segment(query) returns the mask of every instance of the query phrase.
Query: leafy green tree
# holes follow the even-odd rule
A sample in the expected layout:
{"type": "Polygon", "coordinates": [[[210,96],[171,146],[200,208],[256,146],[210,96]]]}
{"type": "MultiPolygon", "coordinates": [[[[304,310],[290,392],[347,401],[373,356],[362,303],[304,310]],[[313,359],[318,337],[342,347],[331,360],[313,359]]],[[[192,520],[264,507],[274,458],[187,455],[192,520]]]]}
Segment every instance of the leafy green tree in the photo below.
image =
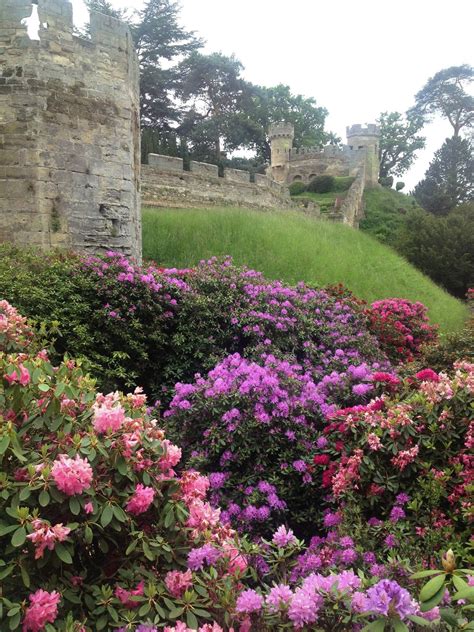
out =
{"type": "Polygon", "coordinates": [[[419,204],[426,210],[438,215],[445,215],[456,206],[474,200],[474,160],[471,142],[467,139],[462,139],[458,135],[446,140],[442,147],[435,153],[434,158],[426,172],[425,177],[415,188],[413,193],[419,204]]]}
{"type": "Polygon", "coordinates": [[[249,84],[241,78],[242,64],[233,56],[228,57],[218,52],[208,55],[194,52],[182,61],[179,67],[181,81],[176,94],[183,102],[187,111],[180,126],[180,134],[190,141],[194,155],[220,163],[223,150],[232,150],[245,144],[245,135],[238,134],[244,129],[245,118],[241,116],[245,109],[245,103],[249,97],[249,84]]]}
{"type": "Polygon", "coordinates": [[[461,298],[465,296],[468,288],[474,286],[474,202],[456,208],[447,217],[438,217],[420,210],[410,211],[405,217],[395,245],[396,249],[412,263],[436,282],[445,287],[450,293],[461,298]]]}
{"type": "Polygon", "coordinates": [[[255,150],[262,161],[268,161],[270,157],[270,145],[267,138],[268,129],[271,124],[283,121],[293,123],[295,130],[294,147],[321,147],[329,142],[335,144],[339,143],[340,139],[333,134],[324,131],[325,122],[328,112],[324,107],[318,106],[315,98],[292,94],[289,86],[281,84],[273,87],[266,87],[254,85],[252,89],[252,102],[249,117],[254,123],[254,133],[249,147],[255,150]]]}
{"type": "Polygon", "coordinates": [[[474,126],[474,97],[468,93],[467,89],[474,79],[474,68],[468,64],[444,69],[434,75],[415,96],[416,103],[410,112],[421,116],[428,122],[436,113],[447,119],[453,128],[453,134],[456,138],[463,128],[466,132],[474,126]]]}
{"type": "Polygon", "coordinates": [[[418,134],[424,123],[422,117],[418,115],[405,116],[398,112],[382,112],[377,120],[381,132],[379,153],[380,165],[379,177],[384,178],[390,176],[401,176],[410,168],[416,157],[416,152],[425,147],[425,137],[418,134]]]}

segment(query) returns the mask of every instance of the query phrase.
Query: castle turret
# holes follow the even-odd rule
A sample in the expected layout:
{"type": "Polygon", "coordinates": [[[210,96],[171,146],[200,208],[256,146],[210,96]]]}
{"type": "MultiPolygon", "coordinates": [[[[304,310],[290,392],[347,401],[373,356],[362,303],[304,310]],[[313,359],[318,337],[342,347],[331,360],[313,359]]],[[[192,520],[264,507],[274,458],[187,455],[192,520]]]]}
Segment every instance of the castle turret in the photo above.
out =
{"type": "Polygon", "coordinates": [[[347,144],[352,151],[357,152],[365,151],[365,161],[366,173],[365,178],[367,186],[374,186],[378,183],[379,167],[379,152],[380,128],[374,124],[369,124],[365,126],[359,124],[355,124],[346,128],[347,144]]]}
{"type": "Polygon", "coordinates": [[[292,148],[294,133],[294,126],[290,123],[281,122],[270,126],[268,133],[271,146],[271,166],[269,174],[273,180],[283,183],[286,182],[287,175],[289,167],[290,152],[292,148]]]}
{"type": "Polygon", "coordinates": [[[129,27],[115,18],[91,12],[90,38],[77,37],[74,31],[72,5],[69,0],[0,0],[0,154],[0,241],[36,245],[44,249],[64,247],[87,252],[100,252],[112,249],[140,259],[141,254],[139,86],[139,65],[129,27]]]}

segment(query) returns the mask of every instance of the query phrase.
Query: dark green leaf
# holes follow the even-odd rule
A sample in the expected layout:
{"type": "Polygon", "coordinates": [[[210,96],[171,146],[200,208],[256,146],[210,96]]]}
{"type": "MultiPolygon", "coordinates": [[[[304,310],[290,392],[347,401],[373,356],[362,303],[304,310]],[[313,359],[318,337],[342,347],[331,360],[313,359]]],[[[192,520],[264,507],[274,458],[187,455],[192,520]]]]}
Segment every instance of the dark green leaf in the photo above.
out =
{"type": "Polygon", "coordinates": [[[71,556],[69,552],[66,548],[62,543],[57,543],[54,550],[55,550],[56,555],[58,556],[60,560],[67,564],[72,564],[73,561],[71,556]]]}
{"type": "Polygon", "coordinates": [[[111,521],[113,517],[113,510],[110,504],[109,504],[104,507],[104,508],[101,515],[100,521],[101,525],[105,528],[111,521]]]}
{"type": "Polygon", "coordinates": [[[20,547],[21,546],[25,543],[26,539],[26,531],[25,527],[21,526],[14,532],[11,541],[12,546],[16,547],[20,547]]]}
{"type": "Polygon", "coordinates": [[[423,587],[420,592],[420,601],[424,602],[429,600],[443,587],[444,589],[445,580],[446,576],[444,572],[443,574],[437,576],[428,581],[423,587]]]}
{"type": "Polygon", "coordinates": [[[197,630],[198,626],[198,621],[196,617],[192,611],[188,610],[186,614],[186,619],[188,627],[192,629],[197,630]]]}
{"type": "Polygon", "coordinates": [[[42,490],[39,496],[39,503],[41,507],[46,507],[49,503],[50,499],[50,495],[49,494],[46,490],[42,490]]]}

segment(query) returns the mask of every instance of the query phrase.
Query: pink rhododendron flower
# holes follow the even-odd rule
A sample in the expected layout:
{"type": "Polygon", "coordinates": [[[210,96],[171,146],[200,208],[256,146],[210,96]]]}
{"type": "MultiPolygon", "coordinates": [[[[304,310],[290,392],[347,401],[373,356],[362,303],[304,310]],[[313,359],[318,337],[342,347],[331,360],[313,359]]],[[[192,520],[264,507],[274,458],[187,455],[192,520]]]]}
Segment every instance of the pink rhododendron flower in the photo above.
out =
{"type": "Polygon", "coordinates": [[[144,593],[144,583],[145,582],[141,581],[134,590],[128,590],[123,588],[119,586],[116,587],[114,593],[115,597],[119,599],[122,604],[126,607],[130,609],[137,607],[141,604],[138,600],[133,600],[132,597],[142,596],[144,593]]]}
{"type": "Polygon", "coordinates": [[[407,450],[401,451],[394,457],[391,460],[392,463],[401,470],[405,469],[410,463],[414,461],[419,452],[419,446],[415,446],[412,448],[407,450]]]}
{"type": "Polygon", "coordinates": [[[194,500],[198,499],[202,500],[205,498],[210,485],[209,479],[195,471],[185,471],[180,478],[180,483],[182,498],[186,504],[190,504],[194,500]]]}
{"type": "Polygon", "coordinates": [[[57,608],[61,599],[60,595],[57,591],[49,592],[40,589],[29,596],[30,605],[27,608],[23,622],[23,632],[41,632],[47,623],[54,623],[57,617],[57,608]]]}
{"type": "Polygon", "coordinates": [[[86,514],[90,514],[93,513],[94,509],[93,504],[92,502],[89,502],[84,505],[84,510],[86,514]]]}
{"type": "Polygon", "coordinates": [[[246,570],[248,565],[245,556],[241,554],[239,550],[235,546],[232,542],[226,541],[223,545],[223,554],[228,560],[228,572],[231,574],[235,574],[238,570],[238,572],[242,573],[246,570]]]}
{"type": "Polygon", "coordinates": [[[177,598],[181,598],[186,590],[192,585],[192,574],[191,570],[185,572],[177,571],[169,571],[165,577],[165,584],[169,592],[172,596],[177,598]]]}
{"type": "Polygon", "coordinates": [[[160,469],[164,472],[168,472],[179,463],[182,455],[182,450],[175,445],[171,443],[168,439],[164,439],[162,443],[165,453],[160,459],[159,464],[160,469]]]}
{"type": "Polygon", "coordinates": [[[95,431],[100,434],[118,431],[122,426],[125,420],[125,412],[119,401],[119,395],[116,391],[105,396],[99,393],[93,406],[94,415],[92,423],[95,431]]]}
{"type": "Polygon", "coordinates": [[[153,501],[155,493],[152,487],[146,487],[141,484],[137,484],[135,491],[133,495],[127,503],[126,508],[129,513],[136,515],[138,515],[147,511],[153,501]]]}
{"type": "Polygon", "coordinates": [[[429,369],[424,369],[418,372],[415,376],[418,380],[422,381],[426,381],[439,382],[439,376],[436,372],[431,369],[427,368],[429,369]]]}
{"type": "Polygon", "coordinates": [[[369,448],[373,451],[377,451],[381,449],[382,445],[380,439],[376,434],[372,433],[370,433],[367,437],[367,442],[369,446],[369,448]]]}
{"type": "Polygon", "coordinates": [[[62,522],[52,527],[46,522],[39,519],[36,519],[32,521],[34,532],[26,537],[35,544],[35,559],[38,559],[42,557],[46,548],[53,550],[55,546],[56,542],[62,542],[66,540],[70,532],[69,527],[63,527],[62,522]]]}
{"type": "Polygon", "coordinates": [[[31,380],[30,374],[28,369],[20,362],[18,369],[14,370],[11,374],[7,374],[4,376],[6,380],[9,384],[18,383],[23,386],[25,386],[29,384],[31,380]]]}
{"type": "Polygon", "coordinates": [[[51,474],[59,490],[70,496],[81,493],[92,485],[93,472],[91,467],[87,460],[82,458],[77,453],[74,459],[73,459],[62,453],[54,462],[52,467],[51,474]]]}

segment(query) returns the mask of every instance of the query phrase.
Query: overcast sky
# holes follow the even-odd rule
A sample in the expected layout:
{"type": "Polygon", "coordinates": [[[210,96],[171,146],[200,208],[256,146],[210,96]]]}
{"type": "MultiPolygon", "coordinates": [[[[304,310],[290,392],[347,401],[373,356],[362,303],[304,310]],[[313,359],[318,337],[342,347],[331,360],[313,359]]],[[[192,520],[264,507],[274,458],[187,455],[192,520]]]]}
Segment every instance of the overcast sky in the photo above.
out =
{"type": "MultiPolygon", "coordinates": [[[[326,128],[345,138],[345,125],[374,122],[381,111],[404,111],[413,104],[413,96],[437,71],[450,66],[474,62],[473,26],[474,22],[474,0],[464,0],[313,0],[181,0],[181,22],[206,40],[206,52],[219,51],[228,55],[234,53],[245,66],[244,77],[251,82],[269,86],[281,83],[288,84],[294,92],[313,97],[329,111],[326,128]]],[[[420,153],[414,168],[402,178],[410,189],[421,179],[435,151],[450,134],[450,126],[442,121],[436,121],[424,129],[428,140],[427,149],[420,153]]],[[[113,5],[122,8],[141,8],[143,0],[111,0],[113,5]]],[[[82,0],[72,0],[77,23],[87,20],[82,0]]]]}

